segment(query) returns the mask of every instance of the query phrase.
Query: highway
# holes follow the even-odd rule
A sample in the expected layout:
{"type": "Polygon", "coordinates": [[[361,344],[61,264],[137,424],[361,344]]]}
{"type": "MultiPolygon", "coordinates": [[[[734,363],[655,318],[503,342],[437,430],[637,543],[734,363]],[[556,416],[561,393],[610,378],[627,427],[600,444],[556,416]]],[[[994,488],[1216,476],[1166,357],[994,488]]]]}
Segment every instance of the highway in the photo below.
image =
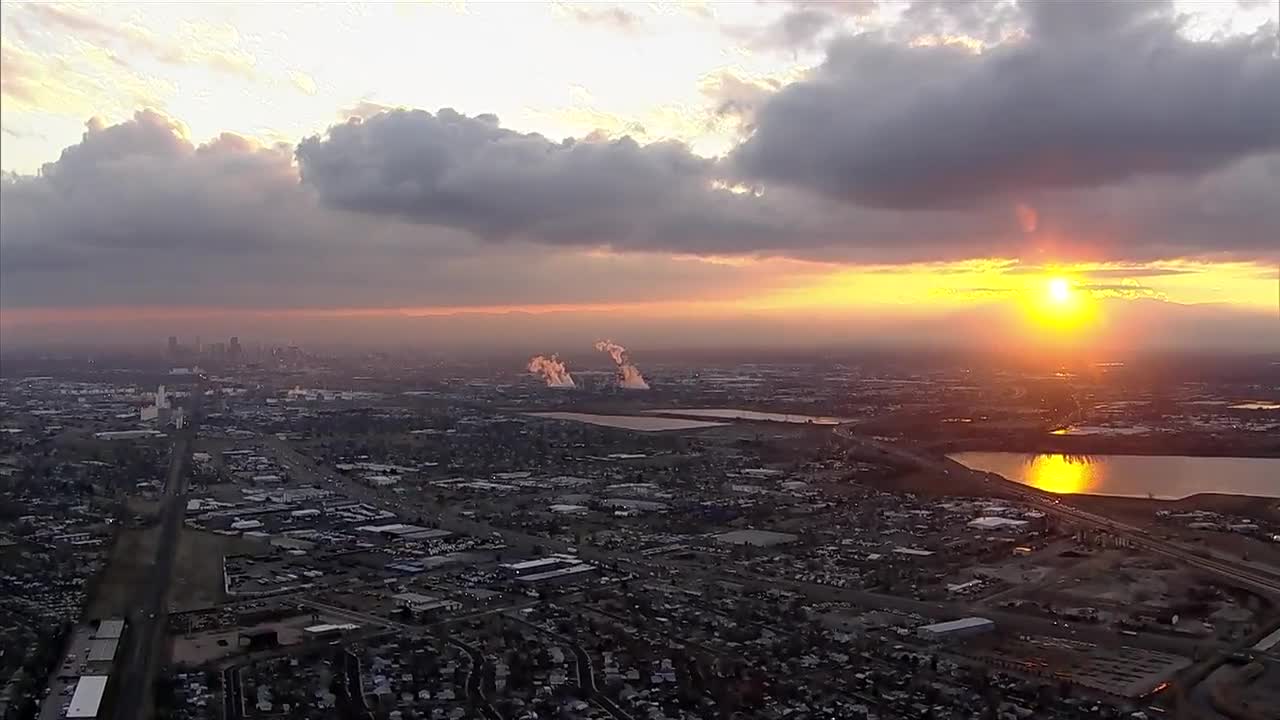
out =
{"type": "Polygon", "coordinates": [[[174,430],[169,469],[161,502],[160,521],[161,528],[149,583],[137,589],[135,609],[128,617],[127,648],[115,671],[121,682],[114,715],[117,720],[143,720],[152,702],[151,689],[159,658],[163,656],[167,621],[167,596],[172,577],[179,536],[185,515],[187,478],[199,409],[200,385],[192,385],[185,428],[174,430]]]}

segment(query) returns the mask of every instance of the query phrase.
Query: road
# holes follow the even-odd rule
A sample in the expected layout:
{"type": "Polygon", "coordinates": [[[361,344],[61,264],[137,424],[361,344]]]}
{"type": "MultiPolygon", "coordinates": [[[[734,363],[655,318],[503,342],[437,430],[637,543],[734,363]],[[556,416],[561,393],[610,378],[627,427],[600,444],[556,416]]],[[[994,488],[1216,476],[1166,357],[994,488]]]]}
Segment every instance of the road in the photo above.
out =
{"type": "Polygon", "coordinates": [[[149,583],[137,589],[135,609],[128,617],[127,648],[115,671],[121,682],[114,717],[118,720],[141,720],[146,717],[152,700],[151,689],[159,658],[163,656],[167,622],[167,597],[172,578],[179,536],[185,515],[187,478],[198,417],[201,388],[197,383],[190,392],[185,427],[174,431],[169,469],[161,502],[160,517],[161,528],[149,583]]]}

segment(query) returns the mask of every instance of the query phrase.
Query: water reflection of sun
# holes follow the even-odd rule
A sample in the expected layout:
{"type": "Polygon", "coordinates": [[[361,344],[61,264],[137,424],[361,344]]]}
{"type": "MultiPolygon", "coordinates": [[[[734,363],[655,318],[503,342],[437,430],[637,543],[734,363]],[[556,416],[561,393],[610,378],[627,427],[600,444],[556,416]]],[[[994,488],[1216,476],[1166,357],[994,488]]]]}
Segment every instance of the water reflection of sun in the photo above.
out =
{"type": "Polygon", "coordinates": [[[1096,486],[1098,481],[1093,463],[1086,457],[1058,454],[1040,454],[1029,462],[1025,476],[1027,484],[1042,490],[1059,494],[1082,493],[1088,492],[1096,486]]]}

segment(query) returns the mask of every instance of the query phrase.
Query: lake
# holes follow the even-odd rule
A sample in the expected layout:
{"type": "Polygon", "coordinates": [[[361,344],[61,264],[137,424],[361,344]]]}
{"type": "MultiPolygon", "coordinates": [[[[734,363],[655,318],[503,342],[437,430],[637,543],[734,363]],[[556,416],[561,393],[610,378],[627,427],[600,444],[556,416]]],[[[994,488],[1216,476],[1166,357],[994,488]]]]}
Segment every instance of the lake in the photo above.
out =
{"type": "Polygon", "coordinates": [[[851,421],[850,419],[837,417],[779,413],[732,409],[712,408],[714,409],[663,409],[642,411],[648,414],[665,414],[735,420],[762,421],[802,424],[827,425],[832,426],[851,421]]]}
{"type": "Polygon", "coordinates": [[[527,415],[549,419],[573,421],[643,432],[653,432],[697,429],[723,426],[723,423],[684,419],[643,416],[617,415],[610,415],[570,412],[535,412],[527,415]]]}
{"type": "Polygon", "coordinates": [[[1164,456],[1031,454],[1003,452],[961,452],[949,457],[972,469],[996,473],[1006,478],[1052,492],[1177,499],[1201,492],[1280,497],[1280,459],[1256,458],[1164,456]]]}
{"type": "Polygon", "coordinates": [[[1254,401],[1231,405],[1230,409],[1236,409],[1265,411],[1280,410],[1280,403],[1265,401],[1254,401]]]}

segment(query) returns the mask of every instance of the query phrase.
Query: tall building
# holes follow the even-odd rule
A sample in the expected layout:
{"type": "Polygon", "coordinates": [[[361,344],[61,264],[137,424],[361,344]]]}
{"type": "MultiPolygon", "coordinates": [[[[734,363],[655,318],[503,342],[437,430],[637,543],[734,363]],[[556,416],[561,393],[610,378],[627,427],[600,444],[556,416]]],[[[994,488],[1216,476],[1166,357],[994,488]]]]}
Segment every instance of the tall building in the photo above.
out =
{"type": "Polygon", "coordinates": [[[238,362],[242,355],[242,348],[240,344],[238,336],[232,336],[229,341],[228,350],[228,359],[232,362],[238,362]]]}
{"type": "Polygon", "coordinates": [[[168,339],[168,355],[170,359],[176,359],[179,352],[179,345],[177,336],[170,335],[168,339]]]}
{"type": "Polygon", "coordinates": [[[165,385],[159,385],[155,395],[154,403],[152,405],[143,407],[140,412],[140,420],[147,421],[157,420],[163,422],[167,420],[171,409],[171,405],[167,394],[165,385]]]}

